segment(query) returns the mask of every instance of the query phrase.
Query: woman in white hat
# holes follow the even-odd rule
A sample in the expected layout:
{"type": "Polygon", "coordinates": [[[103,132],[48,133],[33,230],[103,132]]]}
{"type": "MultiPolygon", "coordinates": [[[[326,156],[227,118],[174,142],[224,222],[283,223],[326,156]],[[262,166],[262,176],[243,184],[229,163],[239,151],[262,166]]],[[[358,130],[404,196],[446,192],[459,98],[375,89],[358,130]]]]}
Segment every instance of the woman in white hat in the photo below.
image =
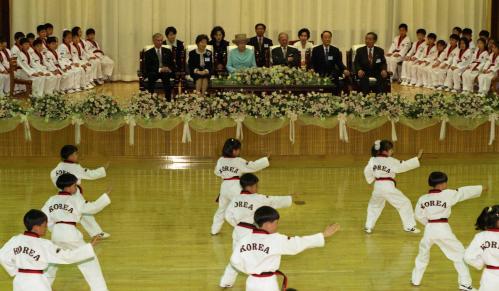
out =
{"type": "Polygon", "coordinates": [[[255,57],[253,51],[246,48],[246,46],[248,39],[245,34],[236,34],[235,38],[232,42],[237,45],[237,48],[230,50],[227,63],[227,70],[232,73],[240,69],[247,68],[256,67],[255,57]]]}

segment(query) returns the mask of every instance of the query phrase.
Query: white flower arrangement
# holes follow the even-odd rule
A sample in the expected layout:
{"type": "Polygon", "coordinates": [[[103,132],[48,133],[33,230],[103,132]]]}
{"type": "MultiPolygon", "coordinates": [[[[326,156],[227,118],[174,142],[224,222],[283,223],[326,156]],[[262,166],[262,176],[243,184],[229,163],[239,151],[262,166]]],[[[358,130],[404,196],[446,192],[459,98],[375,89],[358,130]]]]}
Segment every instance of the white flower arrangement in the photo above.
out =
{"type": "Polygon", "coordinates": [[[305,96],[304,109],[304,114],[306,114],[318,118],[323,118],[330,117],[338,115],[341,111],[341,100],[339,96],[334,96],[328,93],[322,93],[310,92],[305,96]]]}
{"type": "Polygon", "coordinates": [[[146,119],[158,119],[167,117],[169,114],[172,106],[173,106],[171,102],[168,102],[164,96],[154,93],[152,94],[146,91],[140,91],[132,96],[130,102],[127,106],[125,110],[128,114],[138,117],[146,119]]]}
{"type": "Polygon", "coordinates": [[[265,67],[256,67],[238,70],[230,75],[230,80],[236,84],[245,85],[261,85],[265,86],[274,85],[308,85],[329,84],[332,82],[327,78],[321,78],[317,73],[299,68],[283,66],[274,66],[269,68],[265,67]]]}
{"type": "Polygon", "coordinates": [[[123,111],[116,101],[114,97],[108,95],[98,94],[91,92],[83,101],[83,102],[75,106],[75,113],[79,115],[84,118],[89,118],[101,120],[115,118],[119,115],[123,113],[123,111]]]}
{"type": "Polygon", "coordinates": [[[14,117],[18,115],[19,114],[25,114],[25,112],[22,107],[20,103],[17,99],[8,98],[4,96],[0,96],[0,119],[6,119],[14,117]]]}
{"type": "Polygon", "coordinates": [[[42,98],[31,98],[31,107],[29,111],[30,115],[36,116],[45,119],[45,121],[56,120],[64,120],[70,118],[74,111],[74,106],[65,98],[61,95],[56,94],[54,95],[49,95],[42,98]]]}
{"type": "Polygon", "coordinates": [[[475,94],[453,94],[449,103],[447,115],[450,116],[458,116],[470,119],[474,119],[490,115],[490,114],[495,112],[499,106],[499,99],[497,95],[482,96],[475,94]]]}
{"type": "Polygon", "coordinates": [[[449,106],[452,100],[449,96],[441,93],[430,94],[432,95],[420,94],[416,94],[413,101],[406,100],[403,110],[403,115],[407,118],[415,119],[422,118],[440,118],[448,115],[449,110],[449,106]]]}

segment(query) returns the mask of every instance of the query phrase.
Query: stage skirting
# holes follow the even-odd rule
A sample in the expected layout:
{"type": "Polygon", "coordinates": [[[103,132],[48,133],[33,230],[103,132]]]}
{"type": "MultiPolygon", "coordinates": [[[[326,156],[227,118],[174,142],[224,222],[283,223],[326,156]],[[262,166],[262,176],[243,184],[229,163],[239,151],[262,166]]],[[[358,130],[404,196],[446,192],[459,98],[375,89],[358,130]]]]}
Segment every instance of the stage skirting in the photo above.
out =
{"type": "Polygon", "coordinates": [[[269,153],[276,156],[368,155],[375,139],[389,139],[396,140],[395,147],[397,153],[414,154],[422,147],[427,153],[488,153],[499,152],[499,142],[494,140],[498,130],[495,124],[496,116],[475,119],[453,118],[443,120],[431,119],[412,120],[406,119],[390,120],[385,117],[379,117],[362,119],[343,116],[324,119],[301,116],[296,118],[270,119],[246,118],[235,119],[218,119],[208,120],[172,118],[157,121],[137,120],[125,117],[113,120],[94,121],[70,120],[49,122],[33,117],[17,117],[10,119],[0,119],[0,157],[57,156],[61,146],[65,144],[79,144],[80,151],[88,156],[116,156],[143,157],[174,156],[219,157],[224,140],[231,137],[241,138],[243,142],[243,152],[245,156],[257,156],[269,153]]]}

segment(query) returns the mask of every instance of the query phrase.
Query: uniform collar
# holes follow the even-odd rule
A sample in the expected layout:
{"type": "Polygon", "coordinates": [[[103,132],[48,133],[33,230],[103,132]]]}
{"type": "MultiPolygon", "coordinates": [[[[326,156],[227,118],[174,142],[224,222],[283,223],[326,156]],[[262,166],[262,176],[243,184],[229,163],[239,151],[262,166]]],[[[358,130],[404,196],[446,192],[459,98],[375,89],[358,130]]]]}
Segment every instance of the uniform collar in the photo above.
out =
{"type": "Polygon", "coordinates": [[[66,163],[75,164],[75,162],[69,160],[65,160],[62,162],[66,163]]]}
{"type": "Polygon", "coordinates": [[[384,154],[379,154],[375,157],[388,157],[388,155],[384,154]]]}
{"type": "Polygon", "coordinates": [[[59,195],[63,195],[68,196],[72,195],[72,194],[66,191],[61,191],[57,194],[59,195]]]}
{"type": "Polygon", "coordinates": [[[439,189],[430,189],[429,192],[431,194],[439,193],[443,191],[439,189]]]}
{"type": "Polygon", "coordinates": [[[41,237],[37,234],[33,232],[29,231],[25,231],[24,234],[24,235],[34,237],[39,238],[41,237]]]}
{"type": "Polygon", "coordinates": [[[262,229],[255,229],[254,228],[253,233],[260,234],[271,234],[267,231],[262,229]]]}
{"type": "Polygon", "coordinates": [[[489,228],[491,229],[487,229],[487,231],[494,232],[499,232],[499,228],[489,228]]]}
{"type": "Polygon", "coordinates": [[[248,191],[243,191],[245,190],[241,191],[240,195],[241,194],[245,195],[249,195],[254,194],[248,191]]]}

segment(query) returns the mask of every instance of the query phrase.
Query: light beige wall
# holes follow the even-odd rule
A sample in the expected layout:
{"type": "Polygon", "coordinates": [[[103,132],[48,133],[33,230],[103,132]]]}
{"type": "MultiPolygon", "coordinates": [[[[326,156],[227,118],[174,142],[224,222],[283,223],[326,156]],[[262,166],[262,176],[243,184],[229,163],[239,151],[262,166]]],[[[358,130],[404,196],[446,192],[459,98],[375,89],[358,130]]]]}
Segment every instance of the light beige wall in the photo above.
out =
{"type": "Polygon", "coordinates": [[[300,28],[307,27],[312,31],[312,40],[318,42],[320,32],[325,29],[333,30],[333,43],[343,50],[356,43],[362,43],[365,32],[374,31],[379,35],[378,45],[388,47],[400,21],[409,24],[410,36],[414,37],[416,28],[423,27],[429,32],[435,32],[440,37],[447,38],[453,26],[470,27],[478,34],[479,30],[488,27],[487,17],[490,13],[490,0],[14,0],[12,4],[12,31],[36,32],[36,24],[50,22],[54,24],[57,37],[61,35],[62,29],[77,25],[83,28],[94,27],[97,31],[97,37],[106,52],[117,61],[115,79],[130,80],[136,78],[138,52],[144,45],[149,44],[151,35],[155,32],[164,32],[165,26],[174,25],[179,31],[178,38],[191,43],[197,34],[204,33],[208,34],[214,25],[223,25],[229,41],[235,33],[243,32],[253,36],[254,23],[263,22],[267,24],[269,36],[276,41],[278,33],[282,31],[290,33],[294,37],[300,28]]]}

